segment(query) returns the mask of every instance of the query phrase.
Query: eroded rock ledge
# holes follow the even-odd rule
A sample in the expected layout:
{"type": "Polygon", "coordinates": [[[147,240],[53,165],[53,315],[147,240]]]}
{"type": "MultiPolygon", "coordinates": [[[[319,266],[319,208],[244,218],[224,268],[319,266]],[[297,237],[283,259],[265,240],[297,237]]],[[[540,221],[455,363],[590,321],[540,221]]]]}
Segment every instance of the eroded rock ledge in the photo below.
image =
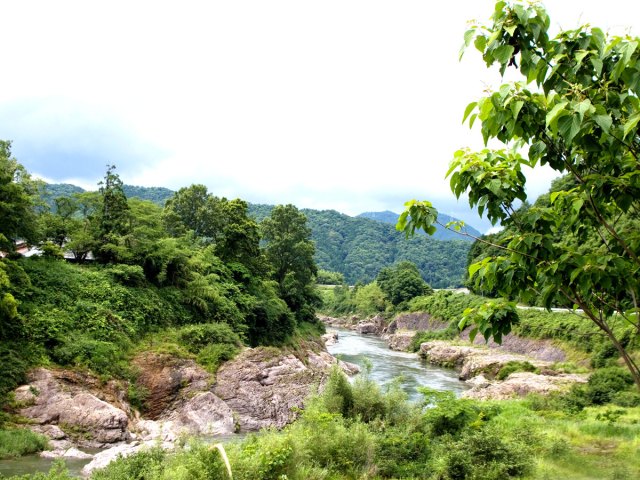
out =
{"type": "Polygon", "coordinates": [[[431,363],[438,365],[457,369],[460,373],[460,379],[465,380],[472,385],[471,389],[464,393],[463,396],[479,399],[502,399],[525,396],[530,393],[537,393],[546,394],[550,392],[569,388],[573,383],[586,383],[588,375],[559,373],[551,369],[552,362],[538,359],[528,356],[469,345],[458,345],[444,341],[431,341],[421,344],[419,353],[431,363]],[[497,373],[510,362],[527,362],[537,368],[540,373],[522,372],[513,372],[503,381],[494,380],[497,373]]]}

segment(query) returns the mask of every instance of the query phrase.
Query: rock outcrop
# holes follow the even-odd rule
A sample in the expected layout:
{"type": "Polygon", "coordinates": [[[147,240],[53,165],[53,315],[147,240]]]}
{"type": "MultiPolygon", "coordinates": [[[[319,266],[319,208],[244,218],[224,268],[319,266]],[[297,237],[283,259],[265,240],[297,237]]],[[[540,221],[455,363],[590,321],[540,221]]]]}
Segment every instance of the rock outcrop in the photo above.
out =
{"type": "Polygon", "coordinates": [[[446,367],[455,368],[460,371],[459,378],[465,380],[482,373],[492,379],[508,362],[530,362],[534,367],[541,368],[547,367],[552,363],[533,359],[523,355],[499,352],[491,349],[472,346],[454,345],[445,341],[432,341],[421,344],[420,355],[424,357],[431,363],[446,367]]]}
{"type": "Polygon", "coordinates": [[[410,332],[425,331],[440,330],[447,327],[447,323],[439,320],[433,319],[429,313],[419,312],[414,312],[410,313],[406,313],[398,314],[387,327],[385,333],[390,334],[394,334],[399,331],[412,331],[410,332]]]}
{"type": "Polygon", "coordinates": [[[583,383],[587,381],[588,375],[564,374],[550,371],[551,362],[540,360],[527,356],[468,345],[456,345],[443,341],[432,341],[421,344],[420,352],[430,363],[458,369],[460,379],[465,380],[473,387],[462,396],[479,399],[503,399],[522,396],[532,393],[546,394],[552,391],[565,389],[576,383],[583,383]],[[529,372],[513,372],[503,381],[493,380],[500,369],[511,362],[527,362],[541,370],[540,374],[529,372]]]}
{"type": "MultiPolygon", "coordinates": [[[[537,339],[520,337],[511,333],[502,338],[501,345],[491,340],[485,346],[493,350],[525,355],[538,360],[552,362],[560,362],[565,361],[566,357],[565,352],[561,349],[554,345],[552,341],[547,339],[537,339]]],[[[475,339],[474,344],[479,345],[485,345],[485,339],[479,335],[475,339]]],[[[469,340],[469,328],[461,333],[460,337],[465,340],[469,340]]]]}
{"type": "Polygon", "coordinates": [[[99,398],[88,390],[86,385],[82,386],[69,381],[69,372],[55,371],[39,368],[30,373],[29,384],[19,387],[15,392],[16,401],[25,406],[19,410],[20,415],[30,419],[36,424],[41,426],[50,425],[58,428],[41,429],[45,433],[49,433],[57,439],[63,439],[60,432],[71,438],[78,446],[93,447],[103,447],[109,444],[125,441],[130,438],[128,427],[128,416],[124,411],[99,398]]]}
{"type": "Polygon", "coordinates": [[[329,367],[337,361],[326,352],[309,353],[305,363],[292,354],[283,354],[274,348],[257,348],[244,350],[235,359],[224,364],[217,373],[217,377],[213,392],[229,405],[235,413],[241,431],[256,431],[262,428],[272,426],[280,428],[294,420],[305,399],[313,390],[324,383],[329,367]]]}
{"type": "Polygon", "coordinates": [[[416,333],[412,331],[401,331],[396,333],[385,336],[390,349],[398,351],[410,351],[410,346],[416,333]]]}
{"type": "Polygon", "coordinates": [[[546,394],[560,390],[565,390],[575,383],[586,383],[588,376],[575,374],[541,375],[528,372],[514,372],[507,377],[504,381],[496,382],[485,382],[477,384],[471,389],[463,393],[461,396],[483,400],[499,400],[525,396],[531,393],[546,394]]]}
{"type": "Polygon", "coordinates": [[[366,334],[381,335],[385,329],[386,325],[385,319],[382,316],[378,315],[370,319],[360,321],[356,326],[356,332],[360,334],[366,334]]]}

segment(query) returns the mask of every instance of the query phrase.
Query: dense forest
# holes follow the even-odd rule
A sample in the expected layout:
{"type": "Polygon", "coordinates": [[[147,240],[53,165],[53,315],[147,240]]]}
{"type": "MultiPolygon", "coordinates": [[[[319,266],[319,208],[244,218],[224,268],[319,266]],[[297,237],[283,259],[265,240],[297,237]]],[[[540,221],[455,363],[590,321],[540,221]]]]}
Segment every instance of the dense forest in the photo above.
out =
{"type": "MultiPolygon", "coordinates": [[[[395,224],[389,223],[389,218],[379,219],[366,218],[367,214],[357,217],[351,217],[333,210],[325,210],[301,209],[307,218],[312,238],[316,246],[315,261],[320,269],[342,273],[346,282],[353,285],[358,282],[367,283],[374,279],[381,269],[401,261],[409,261],[416,264],[425,281],[435,288],[457,287],[463,285],[464,263],[469,247],[468,237],[464,237],[445,230],[440,239],[422,236],[407,239],[403,233],[396,231],[395,224]]],[[[173,192],[165,188],[137,187],[124,185],[123,189],[127,197],[151,201],[162,206],[173,192]]],[[[259,222],[269,215],[274,206],[255,204],[248,204],[248,214],[259,222]]],[[[52,198],[79,191],[70,189],[68,185],[51,184],[46,186],[46,196],[52,206],[52,198]]],[[[469,227],[465,227],[470,234],[480,236],[479,232],[469,227]]],[[[442,214],[443,221],[453,221],[451,217],[442,214]]]]}

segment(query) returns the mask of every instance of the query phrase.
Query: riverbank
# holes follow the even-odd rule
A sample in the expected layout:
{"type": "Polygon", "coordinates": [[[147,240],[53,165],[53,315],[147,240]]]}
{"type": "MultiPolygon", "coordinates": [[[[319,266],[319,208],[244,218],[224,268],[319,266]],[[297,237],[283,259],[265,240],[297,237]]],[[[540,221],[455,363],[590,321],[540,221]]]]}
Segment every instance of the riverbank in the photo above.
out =
{"type": "MultiPolygon", "coordinates": [[[[446,341],[440,340],[420,343],[418,354],[431,364],[456,370],[461,381],[465,381],[468,390],[462,394],[467,397],[483,400],[500,400],[525,396],[529,394],[546,394],[556,391],[567,391],[572,385],[586,383],[589,375],[565,372],[560,364],[566,357],[564,351],[547,340],[522,338],[512,334],[506,336],[500,346],[493,341],[481,346],[479,338],[475,343],[468,342],[468,332],[463,332],[458,339],[446,341]]],[[[400,351],[410,350],[420,332],[444,331],[447,327],[446,323],[435,319],[429,313],[413,312],[397,314],[391,321],[379,315],[363,320],[356,316],[337,318],[325,316],[319,318],[328,326],[346,329],[363,334],[375,336],[384,340],[390,349],[400,351]]]]}

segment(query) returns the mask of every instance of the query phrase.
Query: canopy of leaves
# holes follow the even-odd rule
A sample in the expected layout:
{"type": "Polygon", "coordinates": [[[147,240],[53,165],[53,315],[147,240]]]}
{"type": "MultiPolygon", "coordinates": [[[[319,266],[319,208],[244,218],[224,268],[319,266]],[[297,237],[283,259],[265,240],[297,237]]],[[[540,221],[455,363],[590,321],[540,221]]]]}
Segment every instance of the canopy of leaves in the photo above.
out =
{"type": "MultiPolygon", "coordinates": [[[[471,279],[482,289],[525,300],[540,299],[547,308],[557,301],[568,306],[577,305],[606,334],[619,352],[640,388],[640,371],[612,330],[612,322],[627,321],[640,334],[638,302],[640,295],[640,141],[638,126],[640,119],[640,38],[612,37],[597,28],[588,26],[562,32],[553,39],[548,34],[550,20],[542,5],[498,1],[489,26],[474,25],[465,35],[465,44],[475,46],[488,66],[497,65],[503,75],[508,68],[517,69],[522,80],[507,83],[467,107],[463,117],[472,125],[478,119],[485,144],[492,140],[502,142],[506,148],[456,151],[448,174],[453,192],[458,196],[467,193],[470,205],[495,223],[501,222],[509,231],[501,240],[501,254],[485,258],[468,269],[471,279]],[[524,166],[533,168],[545,165],[571,178],[550,194],[549,199],[517,212],[518,203],[526,200],[524,166]]],[[[427,205],[418,203],[410,206],[411,221],[399,226],[409,230],[419,227],[429,229],[435,220],[427,205]]],[[[510,330],[510,322],[500,322],[501,327],[492,333],[504,334],[510,330]]]]}

